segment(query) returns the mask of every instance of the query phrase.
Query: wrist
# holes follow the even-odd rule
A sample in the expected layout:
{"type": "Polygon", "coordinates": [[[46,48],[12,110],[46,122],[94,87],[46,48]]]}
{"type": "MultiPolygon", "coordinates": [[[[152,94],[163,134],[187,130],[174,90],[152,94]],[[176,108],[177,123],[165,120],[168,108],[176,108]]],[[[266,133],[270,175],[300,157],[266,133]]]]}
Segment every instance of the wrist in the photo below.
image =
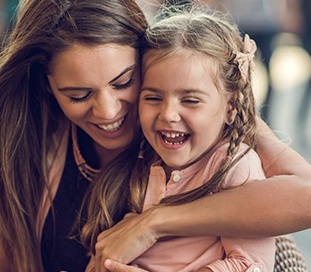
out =
{"type": "Polygon", "coordinates": [[[150,223],[149,227],[152,234],[155,239],[158,239],[163,237],[172,236],[186,236],[191,235],[188,229],[191,225],[186,215],[181,218],[179,214],[183,214],[181,205],[171,206],[161,205],[157,205],[148,210],[150,213],[150,223]]]}
{"type": "Polygon", "coordinates": [[[171,226],[171,222],[175,219],[169,217],[171,216],[167,213],[174,207],[172,206],[157,205],[149,209],[147,212],[149,212],[149,229],[155,239],[157,240],[160,238],[170,236],[174,236],[177,234],[173,233],[174,227],[171,226]]]}

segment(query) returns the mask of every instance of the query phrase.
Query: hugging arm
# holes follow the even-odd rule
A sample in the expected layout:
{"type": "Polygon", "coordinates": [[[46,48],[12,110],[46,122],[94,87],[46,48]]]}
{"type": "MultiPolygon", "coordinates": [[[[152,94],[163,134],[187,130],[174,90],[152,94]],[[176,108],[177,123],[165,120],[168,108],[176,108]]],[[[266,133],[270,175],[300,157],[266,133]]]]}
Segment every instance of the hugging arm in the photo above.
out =
{"type": "Polygon", "coordinates": [[[257,151],[261,159],[267,178],[260,182],[252,183],[200,199],[192,203],[178,206],[160,207],[154,209],[154,224],[151,228],[159,237],[171,235],[206,235],[250,237],[273,236],[298,231],[311,227],[311,206],[307,204],[311,198],[311,165],[296,152],[276,138],[272,132],[262,120],[258,118],[257,143],[257,151]],[[179,214],[184,214],[181,219],[179,214]]]}
{"type": "Polygon", "coordinates": [[[303,157],[279,140],[262,120],[258,120],[257,143],[257,151],[262,161],[267,178],[261,181],[248,184],[199,199],[191,203],[174,206],[167,206],[161,205],[151,208],[139,215],[129,218],[101,234],[98,240],[103,246],[101,259],[111,258],[127,264],[154,244],[159,238],[169,236],[216,236],[255,237],[280,235],[305,229],[311,227],[311,208],[309,204],[311,197],[311,166],[303,157]]]}

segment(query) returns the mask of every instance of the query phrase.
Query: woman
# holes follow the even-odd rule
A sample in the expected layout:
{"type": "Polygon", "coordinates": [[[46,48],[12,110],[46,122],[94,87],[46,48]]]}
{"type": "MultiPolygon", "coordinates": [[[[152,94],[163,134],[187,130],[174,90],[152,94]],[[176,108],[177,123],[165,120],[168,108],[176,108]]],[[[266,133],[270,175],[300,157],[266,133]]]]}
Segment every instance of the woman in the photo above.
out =
{"type": "MultiPolygon", "coordinates": [[[[85,221],[76,222],[83,198],[89,186],[89,180],[93,180],[99,169],[103,168],[115,178],[108,191],[110,196],[120,193],[128,196],[128,190],[118,190],[126,180],[138,154],[141,134],[138,127],[136,106],[139,86],[138,51],[140,40],[147,25],[144,17],[134,1],[115,0],[111,1],[63,0],[25,0],[20,2],[17,22],[1,53],[0,66],[0,129],[1,133],[0,186],[0,271],[84,271],[89,259],[80,241],[79,233],[85,221]]],[[[309,165],[292,150],[286,149],[285,153],[293,157],[285,162],[282,155],[275,163],[281,166],[269,168],[271,156],[276,159],[280,149],[267,137],[261,137],[260,153],[268,175],[291,174],[290,179],[285,176],[275,177],[275,187],[292,189],[292,195],[300,194],[300,198],[293,204],[293,210],[301,206],[303,196],[307,196],[310,191],[306,180],[310,178],[309,165]]],[[[295,216],[296,223],[288,222],[281,214],[279,221],[283,223],[285,228],[279,227],[278,232],[307,228],[311,217],[308,209],[302,207],[295,216]]],[[[231,210],[227,208],[224,217],[210,217],[211,231],[216,233],[220,218],[224,221],[228,219],[227,233],[231,231],[230,220],[231,210]]],[[[156,209],[157,216],[149,222],[149,227],[160,216],[175,212],[180,206],[156,209]]],[[[115,223],[123,219],[125,203],[120,203],[111,222],[115,223]]],[[[253,197],[270,187],[250,188],[248,194],[253,197]]],[[[202,224],[200,216],[194,232],[204,231],[207,223],[202,224]]],[[[186,221],[177,228],[186,235],[190,228],[183,228],[190,223],[186,221]]],[[[290,203],[279,202],[280,210],[290,208],[290,203]]],[[[236,228],[240,228],[235,216],[231,222],[236,228]]],[[[156,235],[165,235],[164,229],[159,228],[156,235]]],[[[243,227],[249,230],[253,227],[251,222],[243,227]]],[[[254,205],[264,208],[261,203],[254,200],[254,205]]],[[[178,231],[174,223],[171,232],[178,231]]],[[[215,204],[224,205],[215,200],[215,204]]]]}
{"type": "MultiPolygon", "coordinates": [[[[138,57],[139,42],[147,25],[143,14],[134,1],[102,1],[33,0],[20,2],[17,22],[1,55],[0,79],[1,129],[1,158],[0,267],[0,271],[84,271],[89,259],[79,240],[79,229],[74,226],[85,193],[97,170],[109,164],[115,157],[129,146],[134,150],[138,148],[140,137],[133,137],[139,133],[137,119],[137,97],[140,83],[138,57]],[[137,141],[130,145],[133,138],[137,141]]],[[[132,149],[127,150],[132,155],[132,149]]]]}

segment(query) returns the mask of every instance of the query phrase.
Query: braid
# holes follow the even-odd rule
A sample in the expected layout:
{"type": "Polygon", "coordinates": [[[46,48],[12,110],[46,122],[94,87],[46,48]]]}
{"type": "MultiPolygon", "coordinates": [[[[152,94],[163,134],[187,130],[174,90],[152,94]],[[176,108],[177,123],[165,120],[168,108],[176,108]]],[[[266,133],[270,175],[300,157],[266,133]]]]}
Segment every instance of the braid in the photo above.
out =
{"type": "MultiPolygon", "coordinates": [[[[236,104],[237,114],[234,124],[233,122],[233,126],[237,132],[237,137],[238,137],[237,141],[238,145],[242,142],[246,142],[249,146],[253,147],[254,143],[255,131],[255,118],[256,112],[255,114],[254,98],[253,94],[251,90],[251,84],[247,83],[244,88],[241,88],[237,95],[236,104]]],[[[235,133],[232,134],[235,135],[235,133]]]]}

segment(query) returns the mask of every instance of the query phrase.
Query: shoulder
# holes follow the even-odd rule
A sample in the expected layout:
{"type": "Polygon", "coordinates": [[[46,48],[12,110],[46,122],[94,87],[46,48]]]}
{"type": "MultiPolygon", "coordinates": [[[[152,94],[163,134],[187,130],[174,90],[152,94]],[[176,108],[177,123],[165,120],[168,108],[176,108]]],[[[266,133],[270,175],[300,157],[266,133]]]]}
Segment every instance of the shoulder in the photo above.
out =
{"type": "MultiPolygon", "coordinates": [[[[266,178],[262,166],[261,161],[257,153],[251,148],[248,152],[249,146],[246,144],[242,143],[239,148],[237,153],[233,159],[239,159],[231,168],[228,173],[222,185],[222,188],[227,188],[239,186],[249,181],[260,180],[266,178]]],[[[213,158],[214,164],[217,162],[218,166],[225,157],[228,144],[224,144],[217,149],[214,154],[213,158]]]]}

